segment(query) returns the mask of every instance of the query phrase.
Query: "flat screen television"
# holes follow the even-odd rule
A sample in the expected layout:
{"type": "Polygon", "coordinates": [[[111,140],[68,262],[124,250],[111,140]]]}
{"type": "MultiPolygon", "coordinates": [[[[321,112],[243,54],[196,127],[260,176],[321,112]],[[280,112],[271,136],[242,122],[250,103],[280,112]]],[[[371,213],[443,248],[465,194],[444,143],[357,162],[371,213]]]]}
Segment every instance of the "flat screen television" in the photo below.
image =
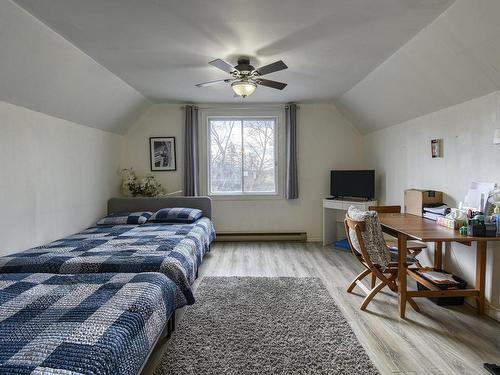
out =
{"type": "Polygon", "coordinates": [[[330,183],[331,196],[335,198],[357,198],[369,200],[375,198],[375,170],[332,170],[331,173],[331,185],[330,183]]]}

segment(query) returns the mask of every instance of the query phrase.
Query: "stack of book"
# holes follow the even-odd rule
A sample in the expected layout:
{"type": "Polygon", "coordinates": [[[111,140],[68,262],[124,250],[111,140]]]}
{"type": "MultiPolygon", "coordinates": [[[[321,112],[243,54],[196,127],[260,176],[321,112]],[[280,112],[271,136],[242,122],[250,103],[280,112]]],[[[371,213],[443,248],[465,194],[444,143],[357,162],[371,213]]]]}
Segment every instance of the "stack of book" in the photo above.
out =
{"type": "Polygon", "coordinates": [[[463,226],[467,224],[467,221],[458,219],[443,217],[439,217],[436,221],[438,225],[439,225],[452,229],[458,229],[463,226]]]}
{"type": "Polygon", "coordinates": [[[424,206],[423,209],[423,217],[432,220],[436,221],[440,218],[444,218],[449,211],[450,211],[447,205],[443,204],[441,204],[437,206],[424,206]]]}
{"type": "Polygon", "coordinates": [[[426,267],[418,270],[421,275],[428,280],[436,284],[449,285],[455,285],[460,283],[455,279],[453,275],[448,273],[442,272],[438,270],[432,268],[426,267]]]}

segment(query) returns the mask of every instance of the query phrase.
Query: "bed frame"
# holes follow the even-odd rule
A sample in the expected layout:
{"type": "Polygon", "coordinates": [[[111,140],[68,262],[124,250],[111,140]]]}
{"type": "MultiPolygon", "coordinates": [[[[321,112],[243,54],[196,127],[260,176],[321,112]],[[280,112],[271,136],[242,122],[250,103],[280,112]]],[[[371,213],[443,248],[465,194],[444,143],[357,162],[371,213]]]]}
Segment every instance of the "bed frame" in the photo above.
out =
{"type": "Polygon", "coordinates": [[[156,197],[158,198],[143,197],[113,198],[109,199],[107,208],[108,214],[120,212],[149,211],[156,211],[162,208],[183,207],[195,208],[203,211],[204,216],[210,219],[212,218],[212,205],[211,198],[203,196],[204,197],[156,197]]]}
{"type": "Polygon", "coordinates": [[[143,371],[151,357],[158,344],[162,344],[169,340],[172,334],[175,330],[175,315],[176,313],[174,309],[171,315],[166,324],[162,332],[155,338],[154,342],[137,374],[138,375],[142,375],[143,371]]]}

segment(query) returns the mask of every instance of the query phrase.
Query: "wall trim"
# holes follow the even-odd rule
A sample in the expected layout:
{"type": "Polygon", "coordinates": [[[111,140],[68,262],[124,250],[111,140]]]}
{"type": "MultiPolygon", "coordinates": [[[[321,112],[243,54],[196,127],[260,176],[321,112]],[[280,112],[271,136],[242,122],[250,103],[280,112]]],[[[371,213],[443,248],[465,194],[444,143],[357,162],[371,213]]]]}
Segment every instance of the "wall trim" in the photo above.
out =
{"type": "Polygon", "coordinates": [[[218,242],[238,242],[261,241],[288,241],[307,242],[307,236],[306,232],[218,232],[216,240],[218,242]]]}

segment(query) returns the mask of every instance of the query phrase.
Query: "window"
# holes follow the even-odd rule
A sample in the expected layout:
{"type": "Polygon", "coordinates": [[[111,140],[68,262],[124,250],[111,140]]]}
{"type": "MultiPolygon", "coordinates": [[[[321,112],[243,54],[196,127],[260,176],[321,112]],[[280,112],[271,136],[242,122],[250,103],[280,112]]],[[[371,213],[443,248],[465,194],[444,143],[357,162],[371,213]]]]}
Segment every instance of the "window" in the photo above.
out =
{"type": "Polygon", "coordinates": [[[277,157],[276,147],[277,119],[273,117],[209,117],[208,122],[208,177],[209,194],[214,195],[270,195],[277,194],[277,165],[276,161],[277,157]]]}

